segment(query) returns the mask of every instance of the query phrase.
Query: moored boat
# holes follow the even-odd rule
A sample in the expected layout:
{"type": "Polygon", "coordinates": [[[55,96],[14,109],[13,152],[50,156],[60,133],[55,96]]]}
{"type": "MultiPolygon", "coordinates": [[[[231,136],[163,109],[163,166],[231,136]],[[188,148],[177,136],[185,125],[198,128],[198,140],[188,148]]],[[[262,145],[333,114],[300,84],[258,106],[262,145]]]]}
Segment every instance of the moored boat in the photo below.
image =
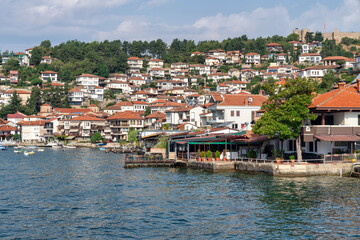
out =
{"type": "Polygon", "coordinates": [[[44,151],[44,148],[38,148],[37,151],[42,152],[44,151]]]}
{"type": "Polygon", "coordinates": [[[105,151],[105,148],[101,147],[99,147],[99,150],[104,151],[105,151]]]}
{"type": "Polygon", "coordinates": [[[76,148],[76,146],[66,145],[64,145],[63,148],[74,149],[76,148]]]}
{"type": "Polygon", "coordinates": [[[20,153],[24,151],[21,149],[19,150],[14,150],[14,153],[20,153]]]}
{"type": "Polygon", "coordinates": [[[35,152],[33,151],[27,152],[29,151],[25,151],[24,154],[25,156],[26,154],[26,156],[35,154],[35,152]]]}

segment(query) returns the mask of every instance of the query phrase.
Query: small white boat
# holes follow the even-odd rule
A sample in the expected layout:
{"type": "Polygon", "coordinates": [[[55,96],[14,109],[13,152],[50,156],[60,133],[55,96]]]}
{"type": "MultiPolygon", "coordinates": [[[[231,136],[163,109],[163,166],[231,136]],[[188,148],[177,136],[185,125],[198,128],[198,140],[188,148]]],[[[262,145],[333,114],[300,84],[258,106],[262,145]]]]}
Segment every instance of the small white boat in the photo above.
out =
{"type": "Polygon", "coordinates": [[[61,147],[63,146],[58,145],[53,145],[52,148],[57,149],[63,148],[61,147]]]}
{"type": "Polygon", "coordinates": [[[74,149],[76,148],[76,146],[66,145],[64,145],[63,148],[74,149]]]}
{"type": "Polygon", "coordinates": [[[14,153],[20,153],[24,151],[21,149],[19,150],[14,150],[14,153]]]}
{"type": "Polygon", "coordinates": [[[35,154],[35,152],[33,151],[30,152],[26,151],[25,150],[24,155],[26,155],[26,156],[35,154]]]}
{"type": "Polygon", "coordinates": [[[37,151],[42,152],[44,151],[44,148],[38,148],[37,151]]]}

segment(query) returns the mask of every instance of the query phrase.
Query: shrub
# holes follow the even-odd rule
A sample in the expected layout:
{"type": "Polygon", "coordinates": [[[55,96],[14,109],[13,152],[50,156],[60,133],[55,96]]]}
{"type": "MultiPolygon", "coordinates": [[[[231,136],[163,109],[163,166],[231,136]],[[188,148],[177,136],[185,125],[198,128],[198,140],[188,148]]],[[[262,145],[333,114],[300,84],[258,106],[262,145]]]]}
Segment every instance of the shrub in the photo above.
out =
{"type": "Polygon", "coordinates": [[[254,150],[250,150],[247,154],[247,157],[250,158],[256,158],[257,155],[255,151],[254,150]]]}
{"type": "Polygon", "coordinates": [[[207,154],[207,158],[212,158],[213,157],[213,153],[209,150],[208,149],[206,156],[207,154]]]}
{"type": "Polygon", "coordinates": [[[215,153],[215,158],[220,158],[220,152],[217,150],[215,153]]]}
{"type": "Polygon", "coordinates": [[[203,150],[200,154],[201,158],[205,158],[205,152],[203,150]]]}

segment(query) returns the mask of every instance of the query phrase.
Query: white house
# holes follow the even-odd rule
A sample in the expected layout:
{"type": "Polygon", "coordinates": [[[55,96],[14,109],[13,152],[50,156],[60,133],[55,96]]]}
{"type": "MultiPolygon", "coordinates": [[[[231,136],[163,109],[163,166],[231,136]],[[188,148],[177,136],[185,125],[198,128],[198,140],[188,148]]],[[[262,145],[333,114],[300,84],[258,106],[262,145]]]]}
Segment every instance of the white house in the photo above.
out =
{"type": "Polygon", "coordinates": [[[128,65],[130,69],[128,70],[131,72],[138,72],[143,66],[143,60],[142,58],[134,57],[129,57],[127,61],[128,65]]]}
{"type": "Polygon", "coordinates": [[[207,108],[212,112],[213,116],[209,123],[212,127],[216,127],[220,126],[225,127],[230,127],[233,129],[251,130],[251,126],[255,121],[258,116],[257,112],[261,107],[263,103],[267,98],[267,97],[261,95],[243,94],[237,94],[231,95],[226,94],[222,95],[224,100],[220,103],[207,108]]]}
{"type": "Polygon", "coordinates": [[[149,68],[163,68],[164,66],[164,60],[156,59],[150,59],[149,62],[149,68]]]}
{"type": "Polygon", "coordinates": [[[259,64],[260,62],[261,55],[257,53],[251,52],[252,53],[245,54],[246,65],[247,64],[259,64]]]}
{"type": "Polygon", "coordinates": [[[93,86],[91,85],[99,86],[99,76],[94,75],[90,74],[83,74],[76,77],[76,81],[77,85],[86,86],[93,86]]]}
{"type": "Polygon", "coordinates": [[[45,81],[50,80],[52,82],[57,82],[58,80],[58,73],[53,71],[44,71],[42,72],[41,73],[41,80],[45,82],[45,81]]]}
{"type": "Polygon", "coordinates": [[[69,103],[71,105],[81,105],[84,100],[84,93],[81,89],[75,88],[71,89],[70,89],[68,93],[69,103]]]}
{"type": "Polygon", "coordinates": [[[299,57],[299,63],[305,63],[316,64],[320,64],[322,60],[322,58],[320,54],[316,53],[307,53],[305,54],[301,54],[299,57]]]}

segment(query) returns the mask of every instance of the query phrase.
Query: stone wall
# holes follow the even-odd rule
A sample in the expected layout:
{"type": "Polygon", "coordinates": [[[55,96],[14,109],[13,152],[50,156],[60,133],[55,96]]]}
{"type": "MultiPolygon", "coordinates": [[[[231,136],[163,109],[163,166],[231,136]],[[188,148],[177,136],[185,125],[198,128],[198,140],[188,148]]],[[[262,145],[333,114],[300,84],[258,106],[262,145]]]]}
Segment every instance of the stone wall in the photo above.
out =
{"type": "MultiPolygon", "coordinates": [[[[342,38],[346,37],[354,39],[359,39],[360,37],[360,32],[340,32],[336,29],[335,28],[334,32],[322,33],[324,39],[333,40],[335,40],[337,44],[341,42],[342,38]]],[[[299,35],[299,40],[303,42],[305,42],[305,36],[307,32],[310,32],[310,29],[296,29],[292,32],[295,33],[299,35]]]]}

